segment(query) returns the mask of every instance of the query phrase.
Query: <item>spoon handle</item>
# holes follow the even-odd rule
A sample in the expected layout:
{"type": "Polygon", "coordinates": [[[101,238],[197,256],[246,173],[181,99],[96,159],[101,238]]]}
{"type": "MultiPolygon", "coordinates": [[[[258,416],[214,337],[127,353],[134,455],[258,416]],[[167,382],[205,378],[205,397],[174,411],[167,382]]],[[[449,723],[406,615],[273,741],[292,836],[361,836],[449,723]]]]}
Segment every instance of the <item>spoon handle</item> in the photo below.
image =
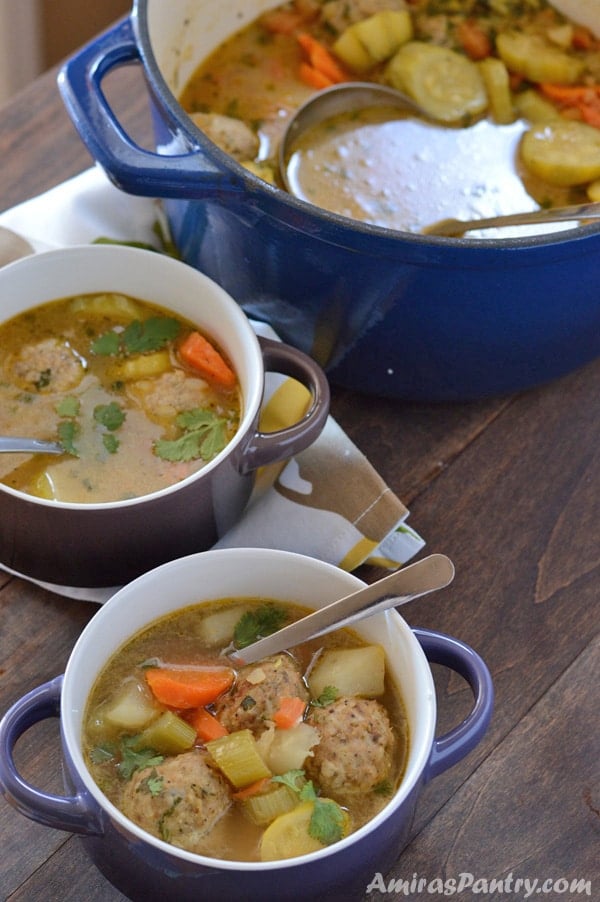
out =
{"type": "Polygon", "coordinates": [[[64,454],[64,448],[59,443],[35,439],[19,437],[5,436],[0,436],[0,453],[7,452],[47,453],[52,454],[64,454]]]}
{"type": "Polygon", "coordinates": [[[229,654],[229,658],[238,665],[255,663],[265,657],[295,646],[305,641],[325,634],[392,607],[397,607],[415,598],[442,588],[450,583],[454,576],[454,567],[449,558],[441,554],[433,554],[349,595],[337,600],[270,635],[240,650],[229,654]]]}
{"type": "Polygon", "coordinates": [[[424,234],[449,237],[459,237],[468,231],[498,227],[557,222],[586,219],[592,220],[600,218],[600,202],[588,202],[583,204],[545,209],[521,213],[503,215],[473,220],[445,219],[423,229],[424,234]]]}

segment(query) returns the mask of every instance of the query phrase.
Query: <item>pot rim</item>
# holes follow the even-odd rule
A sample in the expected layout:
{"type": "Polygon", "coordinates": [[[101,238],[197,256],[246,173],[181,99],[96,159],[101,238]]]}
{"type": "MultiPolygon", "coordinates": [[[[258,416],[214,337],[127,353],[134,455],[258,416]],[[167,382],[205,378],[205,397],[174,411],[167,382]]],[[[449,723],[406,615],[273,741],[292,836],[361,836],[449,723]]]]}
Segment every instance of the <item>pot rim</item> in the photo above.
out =
{"type": "MultiPolygon", "coordinates": [[[[130,19],[144,66],[151,77],[155,92],[177,126],[185,135],[190,145],[208,150],[223,171],[232,169],[246,189],[293,208],[296,214],[334,229],[343,228],[364,237],[381,240],[386,239],[394,245],[400,241],[417,249],[439,249],[442,253],[446,251],[489,252],[523,250],[553,246],[570,248],[580,240],[600,234],[600,222],[527,237],[495,238],[451,237],[426,235],[387,228],[351,219],[324,209],[296,197],[255,175],[222,150],[203,133],[182,108],[163,75],[153,51],[148,19],[148,5],[151,0],[133,0],[130,19]]],[[[314,223],[306,229],[315,231],[314,223]]]]}
{"type": "MultiPolygon", "coordinates": [[[[72,698],[81,682],[77,673],[90,657],[99,636],[114,636],[109,624],[119,622],[118,613],[130,603],[129,596],[137,597],[159,576],[173,584],[177,581],[177,571],[201,572],[203,560],[218,566],[219,559],[230,558],[231,570],[256,561],[265,571],[279,560],[288,574],[300,570],[336,580],[341,592],[351,592],[365,585],[364,581],[332,564],[294,552],[260,548],[211,549],[171,561],[144,574],[122,588],[104,604],[80,635],[71,653],[65,671],[61,694],[61,714],[61,731],[66,750],[79,779],[96,802],[123,831],[173,857],[199,866],[217,870],[262,872],[301,866],[331,856],[348,848],[375,831],[393,816],[419,784],[431,755],[435,732],[437,709],[436,695],[432,672],[425,654],[411,628],[396,610],[392,609],[367,619],[372,623],[385,624],[411,652],[411,669],[419,685],[418,709],[422,739],[416,748],[414,738],[414,717],[409,719],[409,737],[407,765],[398,789],[386,805],[371,820],[342,840],[322,850],[293,858],[276,861],[260,862],[220,859],[190,852],[167,843],[148,833],[124,815],[101,791],[89,772],[82,754],[80,737],[75,734],[75,721],[85,713],[72,698]]],[[[163,612],[145,618],[119,642],[115,642],[90,681],[90,688],[108,659],[133,635],[160,617],[200,601],[179,601],[171,606],[163,606],[163,612]]],[[[361,631],[360,623],[352,628],[361,631]]],[[[86,702],[90,690],[86,690],[86,702]]]]}
{"type": "MultiPolygon", "coordinates": [[[[18,500],[54,510],[77,511],[113,510],[151,503],[175,493],[209,475],[216,468],[239,447],[253,427],[255,419],[260,409],[264,386],[264,376],[262,356],[258,338],[241,308],[225,290],[211,279],[187,263],[153,251],[122,245],[78,244],[39,252],[9,263],[0,272],[0,284],[4,278],[11,278],[13,272],[51,265],[53,261],[64,259],[66,267],[72,261],[72,269],[83,271],[83,282],[86,278],[84,262],[87,256],[132,257],[132,264],[153,265],[165,270],[172,269],[174,279],[181,268],[186,277],[208,287],[219,296],[219,303],[228,311],[230,319],[234,322],[247,347],[248,360],[256,377],[253,385],[243,386],[243,396],[244,411],[237,431],[222,451],[200,469],[181,480],[153,492],[127,499],[99,502],[73,502],[44,499],[0,483],[0,491],[18,500]]],[[[60,299],[62,295],[22,307],[19,312],[6,316],[0,312],[0,324],[29,309],[60,299]]],[[[152,299],[141,298],[152,304],[152,299]]],[[[110,285],[110,276],[106,279],[110,285]]],[[[83,289],[82,293],[91,293],[83,289]]],[[[157,304],[165,309],[163,304],[157,304]]]]}

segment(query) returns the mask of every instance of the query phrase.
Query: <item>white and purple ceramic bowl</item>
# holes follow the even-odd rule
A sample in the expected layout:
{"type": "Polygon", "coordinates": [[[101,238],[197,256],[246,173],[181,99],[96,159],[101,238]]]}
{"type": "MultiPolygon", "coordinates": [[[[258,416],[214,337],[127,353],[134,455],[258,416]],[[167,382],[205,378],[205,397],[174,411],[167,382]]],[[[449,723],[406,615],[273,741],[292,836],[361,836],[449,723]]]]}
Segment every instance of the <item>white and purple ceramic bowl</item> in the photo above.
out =
{"type": "Polygon", "coordinates": [[[0,786],[9,802],[27,817],[46,825],[83,835],[86,849],[101,872],[129,899],[228,902],[236,897],[248,902],[271,900],[345,900],[363,897],[368,884],[378,872],[386,873],[398,858],[408,838],[415,806],[423,785],[463,758],[482,739],[492,715],[493,689],[487,666],[471,648],[452,637],[426,630],[412,630],[394,610],[365,619],[355,628],[367,641],[384,644],[390,671],[402,694],[408,720],[409,746],[406,770],[398,791],[375,818],[340,842],[318,852],[288,860],[262,863],[219,860],[181,850],[153,837],[125,817],[101,792],[86,767],[81,746],[82,722],[89,692],[105,663],[126,640],[159,617],[196,602],[234,596],[267,597],[317,608],[365,585],[357,578],[331,565],[298,554],[262,549],[228,549],[195,554],[166,564],[138,578],[113,596],[91,620],[74,647],[64,675],[48,682],[17,701],[0,722],[0,786]],[[20,736],[37,722],[50,717],[60,717],[66,794],[57,797],[29,784],[18,772],[12,752],[20,736]],[[462,723],[436,739],[436,698],[430,663],[439,663],[459,673],[470,685],[474,698],[472,709],[462,723]]]}
{"type": "Polygon", "coordinates": [[[119,586],[166,561],[211,547],[241,516],[251,492],[258,467],[289,458],[316,440],[328,418],[329,388],[322,370],[311,358],[282,342],[258,339],[247,317],[229,294],[191,266],[159,253],[116,245],[87,245],[46,252],[24,258],[0,269],[0,322],[46,302],[70,296],[100,292],[116,292],[150,302],[187,319],[215,340],[233,363],[241,385],[242,409],[238,430],[227,446],[199,471],[166,488],[128,500],[87,504],[44,500],[0,484],[0,563],[15,572],[53,584],[84,587],[119,586]],[[311,391],[312,404],[305,416],[289,427],[265,434],[258,427],[266,370],[295,377],[311,391]]]}

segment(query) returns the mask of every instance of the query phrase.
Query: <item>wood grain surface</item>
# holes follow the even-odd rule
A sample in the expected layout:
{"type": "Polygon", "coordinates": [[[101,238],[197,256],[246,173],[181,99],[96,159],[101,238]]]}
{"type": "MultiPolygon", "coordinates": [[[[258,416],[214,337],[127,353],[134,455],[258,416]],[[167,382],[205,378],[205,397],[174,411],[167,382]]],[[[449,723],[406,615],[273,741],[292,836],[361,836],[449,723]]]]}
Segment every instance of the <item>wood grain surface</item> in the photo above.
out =
{"type": "MultiPolygon", "coordinates": [[[[533,894],[542,899],[600,899],[600,742],[598,734],[600,529],[600,364],[600,360],[551,384],[505,398],[458,404],[419,404],[367,397],[333,388],[332,414],[411,510],[411,524],[427,539],[427,552],[442,551],[453,559],[458,575],[449,590],[406,606],[402,613],[410,624],[453,634],[476,648],[491,669],[496,691],[495,715],[487,736],[471,755],[426,786],[419,804],[409,844],[386,880],[414,881],[402,898],[425,899],[440,896],[440,881],[467,881],[458,898],[518,899],[512,879],[540,881],[533,894]],[[580,891],[569,884],[576,878],[586,882],[580,891]]],[[[94,614],[95,606],[65,599],[0,573],[0,713],[26,692],[62,672],[78,634],[94,614]]],[[[0,111],[0,208],[6,208],[51,187],[92,164],[64,110],[51,71],[0,111]]],[[[111,902],[124,898],[93,868],[78,838],[32,823],[0,799],[0,898],[14,902],[68,901],[111,902]]],[[[17,757],[25,777],[45,789],[61,792],[60,757],[57,723],[48,720],[30,731],[18,744],[17,757]]],[[[151,144],[146,92],[138,69],[121,69],[110,88],[128,129],[140,143],[151,144]]],[[[439,708],[438,731],[443,733],[461,720],[471,707],[470,690],[457,674],[434,665],[439,708]]],[[[393,885],[389,892],[364,888],[365,899],[401,897],[393,885]]],[[[382,573],[363,567],[359,575],[370,582],[382,573]]]]}

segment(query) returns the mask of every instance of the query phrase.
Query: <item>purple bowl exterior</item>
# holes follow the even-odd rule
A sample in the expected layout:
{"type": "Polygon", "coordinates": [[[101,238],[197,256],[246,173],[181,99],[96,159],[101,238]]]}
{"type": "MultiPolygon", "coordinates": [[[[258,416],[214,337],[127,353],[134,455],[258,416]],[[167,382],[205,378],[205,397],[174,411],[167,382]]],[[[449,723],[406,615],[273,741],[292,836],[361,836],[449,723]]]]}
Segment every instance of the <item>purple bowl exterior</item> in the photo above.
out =
{"type": "MultiPolygon", "coordinates": [[[[0,787],[10,803],[26,816],[49,826],[79,833],[87,853],[108,880],[131,899],[150,902],[173,898],[186,902],[206,898],[213,902],[226,902],[238,896],[241,875],[238,869],[200,866],[142,841],[112,817],[90,794],[79,774],[69,750],[65,735],[61,729],[65,787],[69,795],[63,798],[47,794],[30,786],[19,776],[12,755],[13,748],[20,736],[35,723],[48,717],[58,717],[63,678],[58,677],[17,701],[0,723],[0,787]]],[[[378,872],[385,873],[393,866],[409,838],[416,804],[424,782],[456,763],[477,745],[489,725],[493,703],[493,689],[488,669],[478,654],[457,639],[427,630],[414,630],[428,660],[454,669],[468,680],[475,698],[474,708],[464,721],[440,739],[434,741],[429,762],[416,777],[405,798],[383,821],[360,840],[360,855],[355,843],[331,852],[328,856],[305,863],[292,861],[268,870],[243,870],[244,902],[296,901],[300,886],[302,900],[328,899],[333,902],[363,898],[369,883],[378,872]]]]}
{"type": "Polygon", "coordinates": [[[356,223],[305,204],[252,176],[204,137],[172,97],[154,60],[147,25],[147,0],[136,0],[131,18],[68,62],[58,78],[63,98],[84,142],[115,183],[132,194],[163,196],[174,238],[185,260],[210,276],[232,294],[250,316],[270,322],[281,338],[315,357],[334,383],[362,392],[414,400],[464,400],[512,392],[553,379],[600,355],[600,304],[595,263],[600,246],[600,231],[594,226],[528,239],[485,240],[433,238],[394,232],[356,223]],[[180,147],[179,156],[162,156],[143,151],[126,141],[100,91],[100,80],[109,69],[134,59],[143,62],[151,99],[156,145],[180,147]]]}
{"type": "Polygon", "coordinates": [[[129,505],[90,510],[84,505],[65,507],[42,504],[25,496],[1,492],[0,560],[6,566],[32,578],[60,585],[99,587],[123,584],[161,563],[208,548],[236,522],[245,507],[254,483],[254,472],[240,473],[238,454],[232,454],[195,480],[168,493],[142,498],[129,505]]]}

